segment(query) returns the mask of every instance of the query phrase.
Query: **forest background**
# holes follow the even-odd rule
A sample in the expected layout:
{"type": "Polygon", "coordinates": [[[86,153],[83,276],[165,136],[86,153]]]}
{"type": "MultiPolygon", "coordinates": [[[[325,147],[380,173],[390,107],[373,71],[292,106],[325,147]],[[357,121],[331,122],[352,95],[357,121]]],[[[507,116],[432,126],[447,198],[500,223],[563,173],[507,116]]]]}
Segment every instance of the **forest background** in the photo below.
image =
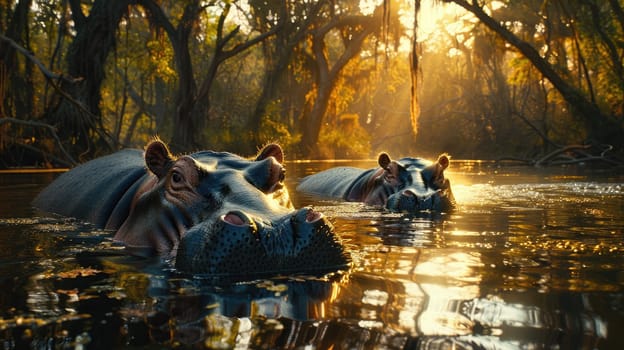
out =
{"type": "Polygon", "coordinates": [[[444,151],[459,159],[537,159],[557,150],[582,149],[601,156],[608,150],[620,155],[624,144],[624,15],[622,0],[530,0],[526,1],[426,0],[250,0],[242,1],[104,0],[0,1],[0,168],[20,166],[70,166],[124,147],[141,147],[155,135],[170,143],[176,153],[204,149],[226,150],[250,156],[265,142],[279,142],[286,150],[288,159],[315,158],[369,158],[384,150],[397,157],[406,155],[432,157],[444,151]]]}

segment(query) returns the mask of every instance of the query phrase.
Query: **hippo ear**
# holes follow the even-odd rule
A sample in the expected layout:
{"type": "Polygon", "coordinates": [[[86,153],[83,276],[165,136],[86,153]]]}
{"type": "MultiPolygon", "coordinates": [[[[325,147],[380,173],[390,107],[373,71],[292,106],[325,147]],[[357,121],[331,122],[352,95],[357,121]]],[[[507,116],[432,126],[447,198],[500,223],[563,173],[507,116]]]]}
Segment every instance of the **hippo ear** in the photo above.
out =
{"type": "Polygon", "coordinates": [[[390,157],[387,153],[383,152],[384,153],[380,153],[378,157],[378,164],[379,164],[381,168],[386,169],[391,162],[391,158],[390,157]]]}
{"type": "Polygon", "coordinates": [[[450,161],[450,157],[445,153],[443,154],[441,154],[438,158],[437,163],[441,166],[442,170],[444,170],[449,167],[450,161]]]}
{"type": "Polygon", "coordinates": [[[171,154],[166,144],[159,140],[155,140],[157,141],[153,141],[147,145],[145,153],[145,158],[146,164],[149,170],[153,173],[160,179],[166,175],[169,169],[174,162],[174,158],[171,154]]]}
{"type": "Polygon", "coordinates": [[[266,145],[257,155],[255,160],[258,161],[265,159],[271,156],[273,156],[279,163],[283,163],[284,159],[283,151],[281,147],[277,144],[273,143],[266,145]]]}

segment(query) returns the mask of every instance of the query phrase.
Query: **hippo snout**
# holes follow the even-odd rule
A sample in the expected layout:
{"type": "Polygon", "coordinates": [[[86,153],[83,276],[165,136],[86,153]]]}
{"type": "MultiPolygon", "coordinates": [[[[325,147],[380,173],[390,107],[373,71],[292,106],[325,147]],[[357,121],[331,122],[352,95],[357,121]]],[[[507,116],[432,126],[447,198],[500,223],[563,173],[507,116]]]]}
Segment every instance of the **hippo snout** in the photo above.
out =
{"type": "Polygon", "coordinates": [[[390,195],[386,203],[386,208],[392,211],[415,213],[424,210],[447,211],[454,207],[454,200],[447,190],[426,191],[425,193],[419,193],[416,189],[408,188],[390,195]]]}
{"type": "Polygon", "coordinates": [[[216,275],[258,275],[290,273],[310,273],[334,271],[348,266],[350,258],[333,229],[331,224],[324,215],[310,208],[303,208],[273,220],[263,219],[239,210],[233,210],[221,215],[212,223],[204,222],[190,229],[181,240],[177,253],[176,266],[180,271],[216,275]]]}

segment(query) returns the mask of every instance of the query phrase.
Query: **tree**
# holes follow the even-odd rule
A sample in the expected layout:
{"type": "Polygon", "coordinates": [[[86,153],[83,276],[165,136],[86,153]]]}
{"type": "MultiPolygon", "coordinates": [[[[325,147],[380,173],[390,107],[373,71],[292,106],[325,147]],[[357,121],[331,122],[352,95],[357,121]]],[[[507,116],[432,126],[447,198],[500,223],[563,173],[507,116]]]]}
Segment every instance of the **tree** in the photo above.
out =
{"type": "Polygon", "coordinates": [[[105,78],[105,63],[109,55],[115,46],[117,29],[121,20],[133,2],[129,0],[96,0],[90,10],[87,17],[83,12],[80,0],[69,0],[73,22],[75,26],[76,34],[68,48],[66,57],[68,75],[77,80],[62,80],[60,88],[64,93],[57,93],[53,102],[45,113],[44,119],[51,124],[57,126],[61,139],[65,140],[71,147],[73,154],[83,156],[87,155],[92,156],[97,153],[98,149],[104,147],[107,152],[115,148],[111,143],[111,138],[102,122],[100,107],[102,82],[105,78]]]}
{"type": "Polygon", "coordinates": [[[202,76],[201,84],[196,83],[189,47],[193,34],[193,30],[197,27],[201,12],[208,6],[214,6],[212,2],[204,6],[202,1],[190,1],[185,7],[176,27],[156,2],[149,0],[139,0],[139,2],[150,14],[150,20],[153,25],[165,31],[171,43],[174,53],[176,70],[178,77],[178,91],[176,95],[176,112],[174,118],[175,126],[171,144],[174,149],[181,150],[186,150],[198,147],[198,124],[207,118],[209,107],[210,109],[209,93],[216,76],[219,65],[228,59],[244,51],[269,37],[279,30],[279,26],[267,31],[227,49],[228,44],[235,38],[240,29],[239,25],[225,34],[225,20],[231,8],[231,4],[226,2],[218,19],[214,50],[207,71],[202,76]]]}
{"type": "MultiPolygon", "coordinates": [[[[450,0],[474,14],[484,25],[495,32],[507,42],[518,50],[523,56],[527,58],[540,73],[551,82],[565,100],[584,120],[588,133],[588,137],[601,143],[606,143],[619,146],[623,146],[624,132],[621,122],[615,116],[603,112],[596,103],[589,98],[577,87],[570,83],[529,43],[516,35],[499,21],[486,13],[483,7],[478,1],[458,0],[450,0]]],[[[617,59],[618,55],[611,54],[615,66],[622,67],[622,62],[617,59]]],[[[596,3],[592,1],[590,5],[594,17],[597,11],[596,3]]]]}
{"type": "Polygon", "coordinates": [[[310,153],[311,149],[317,142],[330,97],[337,80],[339,74],[349,61],[359,54],[365,39],[375,31],[381,29],[381,15],[371,17],[367,16],[337,16],[312,32],[312,52],[315,64],[314,70],[315,82],[314,88],[316,93],[312,103],[311,111],[302,117],[302,145],[306,154],[310,153]],[[343,50],[334,60],[332,65],[329,59],[326,45],[327,35],[334,35],[343,45],[343,50]]]}
{"type": "MultiPolygon", "coordinates": [[[[310,31],[324,5],[322,1],[308,3],[297,1],[292,2],[284,1],[271,2],[261,1],[250,1],[252,12],[251,22],[257,30],[266,31],[281,25],[283,29],[278,31],[273,41],[264,41],[262,51],[267,69],[264,75],[262,89],[249,123],[248,128],[254,132],[252,142],[259,144],[263,141],[259,139],[263,119],[267,116],[267,108],[276,98],[279,88],[285,85],[284,77],[287,73],[294,74],[292,67],[296,65],[292,62],[303,42],[310,31]],[[277,18],[270,16],[271,12],[279,14],[277,18]],[[293,19],[302,18],[300,22],[293,19]],[[291,68],[289,73],[289,63],[291,68]]],[[[283,91],[287,94],[293,94],[293,91],[283,91]]]]}
{"type": "MultiPolygon", "coordinates": [[[[2,101],[0,105],[0,118],[14,118],[18,115],[22,116],[32,116],[34,105],[33,66],[30,61],[25,60],[24,64],[20,64],[17,49],[6,40],[12,40],[17,45],[24,47],[30,47],[28,27],[29,27],[28,12],[32,1],[18,1],[12,9],[8,3],[0,4],[0,32],[6,33],[6,39],[0,41],[0,97],[2,101]]],[[[22,143],[11,139],[19,139],[21,135],[16,135],[10,131],[9,125],[0,125],[0,152],[10,149],[12,143],[22,146],[22,143]]]]}
{"type": "MultiPolygon", "coordinates": [[[[33,109],[33,102],[34,88],[32,84],[33,66],[27,59],[24,65],[20,65],[17,51],[6,40],[0,42],[0,51],[2,54],[0,57],[0,88],[2,99],[2,105],[0,105],[0,117],[14,117],[18,115],[32,115],[33,109]]],[[[2,25],[2,30],[8,38],[12,39],[18,44],[26,48],[30,46],[28,29],[29,25],[28,15],[31,4],[31,0],[23,0],[16,3],[12,13],[9,6],[3,7],[2,11],[5,15],[6,23],[2,25]]]]}

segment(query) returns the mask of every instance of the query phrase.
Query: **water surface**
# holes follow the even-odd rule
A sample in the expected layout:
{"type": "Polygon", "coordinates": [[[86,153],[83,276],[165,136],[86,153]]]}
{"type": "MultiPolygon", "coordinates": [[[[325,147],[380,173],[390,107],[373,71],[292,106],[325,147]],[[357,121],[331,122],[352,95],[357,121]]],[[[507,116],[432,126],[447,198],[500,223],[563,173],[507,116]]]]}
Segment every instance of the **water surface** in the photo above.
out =
{"type": "Polygon", "coordinates": [[[569,349],[621,349],[624,345],[620,331],[624,330],[624,173],[616,171],[593,171],[581,168],[540,169],[519,167],[498,168],[489,162],[453,162],[449,174],[459,207],[452,213],[424,213],[418,216],[390,213],[374,207],[300,195],[293,191],[300,177],[336,165],[374,166],[374,162],[310,162],[288,163],[288,186],[296,206],[311,205],[329,217],[355,259],[351,270],[322,278],[298,276],[224,284],[205,278],[183,275],[158,260],[143,260],[126,256],[111,239],[112,234],[71,218],[52,217],[31,208],[29,204],[38,191],[55,177],[55,173],[0,174],[0,348],[140,348],[144,347],[340,349],[569,349]]]}

